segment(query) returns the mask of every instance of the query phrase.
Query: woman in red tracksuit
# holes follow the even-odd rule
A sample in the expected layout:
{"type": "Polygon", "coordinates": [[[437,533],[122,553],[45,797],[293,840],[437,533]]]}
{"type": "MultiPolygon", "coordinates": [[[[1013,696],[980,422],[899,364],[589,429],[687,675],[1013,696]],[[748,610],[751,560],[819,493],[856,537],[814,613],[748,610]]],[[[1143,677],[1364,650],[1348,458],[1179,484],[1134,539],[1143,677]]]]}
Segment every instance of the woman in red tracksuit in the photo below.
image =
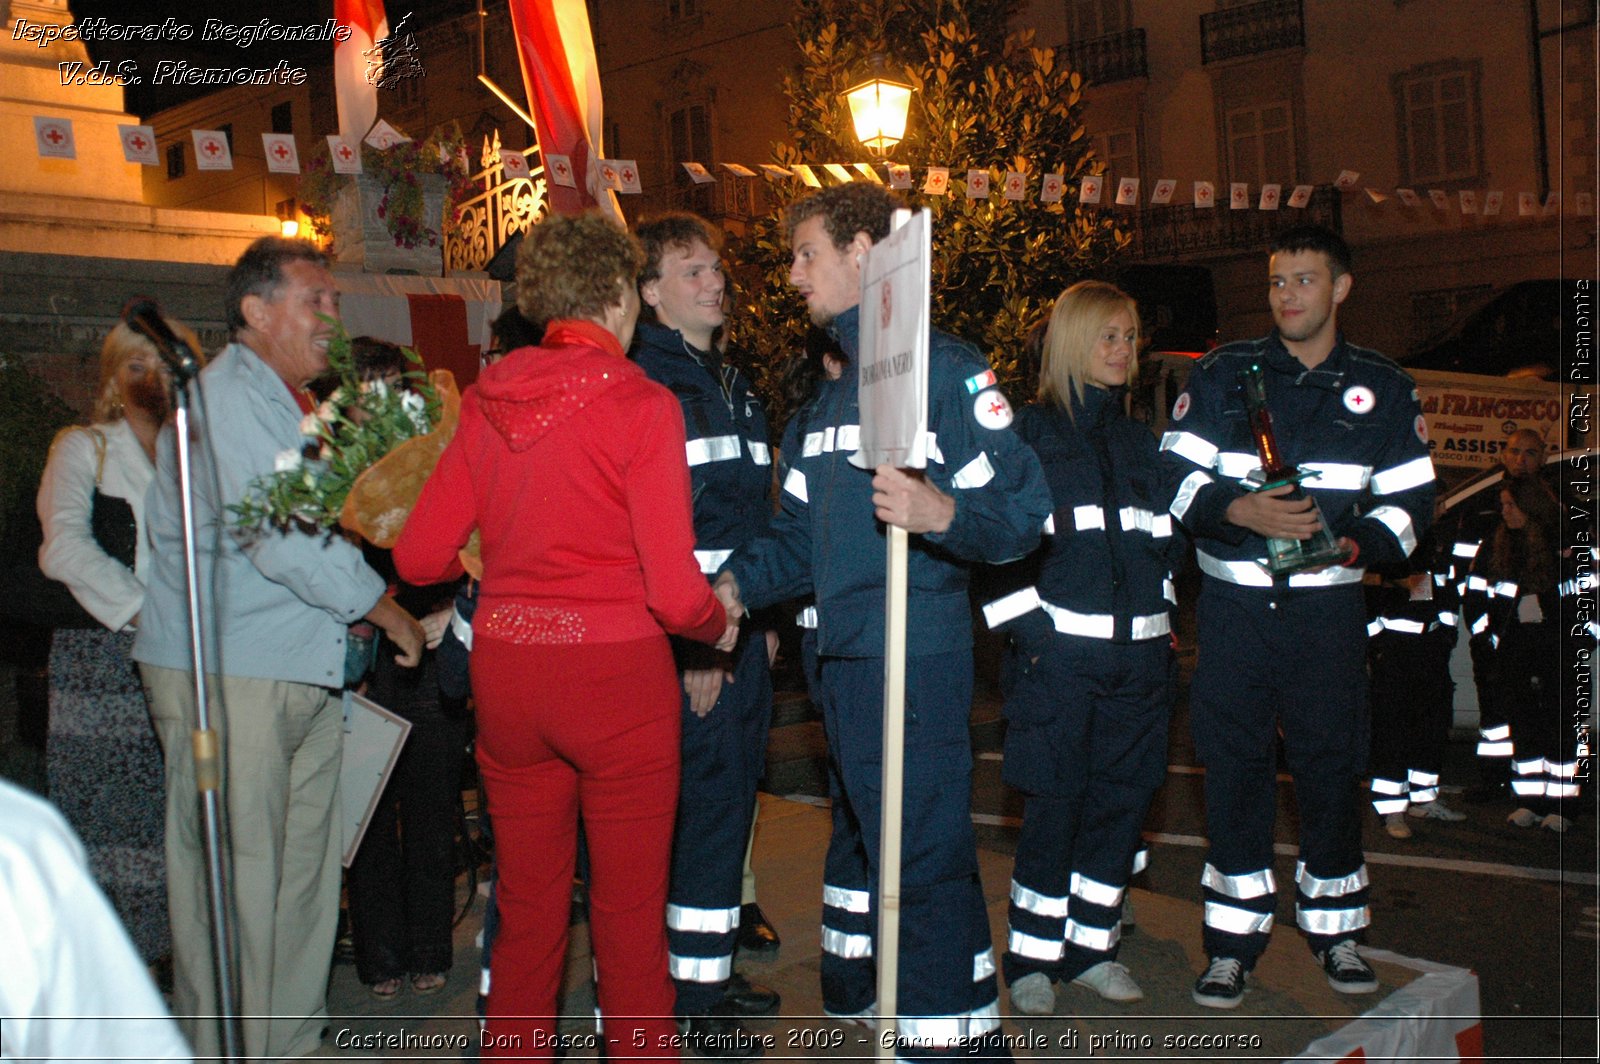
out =
{"type": "Polygon", "coordinates": [[[641,259],[633,237],[597,216],[553,217],[528,232],[518,254],[519,307],[529,319],[550,321],[541,347],[518,350],[487,370],[463,398],[460,422],[394,550],[395,566],[406,581],[425,585],[460,575],[459,550],[479,531],[483,574],[470,666],[478,720],[477,754],[497,838],[499,934],[495,942],[484,1055],[551,1056],[567,933],[577,825],[581,810],[591,858],[590,919],[600,1007],[611,1057],[677,1057],[664,918],[679,769],[679,693],[668,633],[731,646],[733,629],[695,562],[683,425],[678,401],[624,357],[639,309],[634,280],[641,259]]]}

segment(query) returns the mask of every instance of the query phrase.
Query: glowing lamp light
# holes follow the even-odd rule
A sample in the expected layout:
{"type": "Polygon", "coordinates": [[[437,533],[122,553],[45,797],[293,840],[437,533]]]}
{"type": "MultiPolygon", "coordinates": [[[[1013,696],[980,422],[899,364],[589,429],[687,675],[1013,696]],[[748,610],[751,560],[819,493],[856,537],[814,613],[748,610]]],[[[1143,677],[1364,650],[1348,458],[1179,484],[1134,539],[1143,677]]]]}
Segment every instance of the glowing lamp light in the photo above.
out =
{"type": "Polygon", "coordinates": [[[880,59],[870,78],[843,92],[849,106],[857,140],[875,155],[884,156],[904,137],[913,87],[882,77],[880,59]]]}
{"type": "Polygon", "coordinates": [[[285,219],[280,221],[280,225],[281,235],[285,238],[294,238],[298,236],[300,229],[300,224],[298,220],[294,219],[285,219]]]}

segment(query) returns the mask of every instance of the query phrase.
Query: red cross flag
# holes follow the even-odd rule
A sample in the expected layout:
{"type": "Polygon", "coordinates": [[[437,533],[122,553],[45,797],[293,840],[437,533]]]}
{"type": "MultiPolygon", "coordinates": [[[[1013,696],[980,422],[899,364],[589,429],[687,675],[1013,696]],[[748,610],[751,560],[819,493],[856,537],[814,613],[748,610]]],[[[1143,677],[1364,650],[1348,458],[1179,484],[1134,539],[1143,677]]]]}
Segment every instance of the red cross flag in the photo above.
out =
{"type": "Polygon", "coordinates": [[[1005,200],[1018,201],[1024,200],[1026,193],[1026,177],[1022,172],[1014,171],[1010,171],[1005,174],[1004,195],[1005,200]]]}
{"type": "Polygon", "coordinates": [[[603,109],[599,72],[585,0],[510,0],[509,8],[524,83],[542,152],[567,156],[575,178],[572,185],[551,184],[551,206],[557,213],[574,214],[598,206],[619,222],[624,220],[610,185],[601,179],[600,155],[602,151],[603,109]]]}
{"type": "Polygon", "coordinates": [[[1297,184],[1293,190],[1288,200],[1288,205],[1293,208],[1305,208],[1308,204],[1315,187],[1309,184],[1297,184]]]}
{"type": "Polygon", "coordinates": [[[1262,185],[1258,206],[1259,210],[1275,210],[1279,209],[1281,194],[1281,184],[1272,183],[1262,185]]]}
{"type": "Polygon", "coordinates": [[[550,174],[552,185],[572,189],[577,187],[571,159],[567,155],[545,154],[546,171],[550,174]]]}
{"type": "Polygon", "coordinates": [[[1044,175],[1041,182],[1040,198],[1041,202],[1050,203],[1061,202],[1065,192],[1064,173],[1052,172],[1044,175]]]}
{"type": "Polygon", "coordinates": [[[1335,187],[1341,190],[1348,190],[1355,187],[1360,175],[1360,172],[1349,170],[1341,170],[1334,182],[1335,187]]]}
{"type": "Polygon", "coordinates": [[[362,172],[362,163],[359,142],[345,139],[337,135],[328,135],[327,139],[332,167],[335,173],[344,174],[358,174],[362,172]]]}
{"type": "Polygon", "coordinates": [[[902,190],[909,190],[912,186],[911,166],[904,164],[890,163],[888,167],[889,173],[889,184],[891,188],[902,190]]]}
{"type": "Polygon", "coordinates": [[[148,125],[134,125],[118,124],[118,129],[126,162],[147,165],[159,165],[159,158],[156,139],[152,127],[148,125]]]}
{"type": "Polygon", "coordinates": [[[701,184],[714,183],[716,179],[706,168],[703,164],[696,162],[684,162],[680,164],[694,184],[701,184]]]}
{"type": "Polygon", "coordinates": [[[990,175],[988,169],[969,169],[966,182],[967,198],[972,199],[988,199],[990,190],[990,175]]]}
{"type": "Polygon", "coordinates": [[[198,170],[233,170],[231,148],[227,137],[221,131],[207,130],[191,130],[198,170]]]}
{"type": "Polygon", "coordinates": [[[1429,189],[1428,195],[1433,206],[1439,210],[1447,210],[1449,206],[1449,197],[1443,190],[1435,189],[1429,189]]]}
{"type": "Polygon", "coordinates": [[[618,190],[627,194],[642,194],[642,183],[635,160],[616,160],[619,183],[618,190]]]}
{"type": "Polygon", "coordinates": [[[380,42],[390,34],[382,0],[334,0],[334,17],[339,28],[349,29],[348,39],[334,43],[334,76],[339,134],[352,143],[358,143],[372,126],[377,114],[377,82],[381,77],[381,55],[374,52],[380,42]],[[369,59],[378,59],[377,64],[369,67],[369,59]]]}
{"type": "Polygon", "coordinates": [[[1230,209],[1240,210],[1249,208],[1249,185],[1245,182],[1230,182],[1230,209]]]}
{"type": "Polygon", "coordinates": [[[922,190],[924,194],[943,196],[948,191],[949,173],[948,168],[938,167],[929,167],[922,190]]]}
{"type": "Polygon", "coordinates": [[[500,159],[504,176],[509,179],[525,178],[529,176],[529,168],[526,157],[522,151],[514,149],[500,149],[500,159]]]}
{"type": "Polygon", "coordinates": [[[33,121],[38,152],[41,157],[75,159],[76,155],[72,124],[71,120],[36,116],[33,121]]]}
{"type": "Polygon", "coordinates": [[[736,176],[753,178],[757,175],[753,170],[741,164],[734,162],[722,162],[721,167],[736,176]]]}
{"type": "Polygon", "coordinates": [[[1530,217],[1537,214],[1538,206],[1537,196],[1530,192],[1519,192],[1517,197],[1518,205],[1518,214],[1522,217],[1530,217]]]}
{"type": "Polygon", "coordinates": [[[1089,176],[1083,178],[1080,183],[1079,198],[1079,203],[1090,203],[1097,204],[1101,202],[1103,187],[1103,179],[1098,176],[1089,176]]]}
{"type": "Polygon", "coordinates": [[[1212,182],[1206,181],[1194,181],[1193,202],[1195,208],[1213,208],[1215,204],[1215,188],[1212,182]]]}
{"type": "Polygon", "coordinates": [[[1153,190],[1150,201],[1151,205],[1166,205],[1170,203],[1176,188],[1176,179],[1164,178],[1157,181],[1153,190]]]}
{"type": "Polygon", "coordinates": [[[1490,190],[1485,193],[1482,203],[1482,213],[1486,216],[1495,216],[1501,213],[1504,200],[1504,192],[1500,190],[1490,190]]]}
{"type": "Polygon", "coordinates": [[[300,173],[300,168],[297,149],[293,136],[289,134],[263,133],[262,136],[268,171],[276,173],[300,173]]]}
{"type": "Polygon", "coordinates": [[[1138,201],[1139,179],[1135,177],[1125,177],[1119,180],[1115,203],[1120,206],[1136,206],[1138,201]]]}
{"type": "Polygon", "coordinates": [[[364,142],[379,150],[386,150],[400,143],[408,142],[412,139],[385,121],[380,119],[375,124],[368,135],[364,138],[364,142]]]}
{"type": "Polygon", "coordinates": [[[1397,188],[1395,191],[1396,195],[1404,206],[1408,208],[1415,208],[1420,206],[1421,202],[1420,198],[1414,190],[1409,188],[1397,188]]]}

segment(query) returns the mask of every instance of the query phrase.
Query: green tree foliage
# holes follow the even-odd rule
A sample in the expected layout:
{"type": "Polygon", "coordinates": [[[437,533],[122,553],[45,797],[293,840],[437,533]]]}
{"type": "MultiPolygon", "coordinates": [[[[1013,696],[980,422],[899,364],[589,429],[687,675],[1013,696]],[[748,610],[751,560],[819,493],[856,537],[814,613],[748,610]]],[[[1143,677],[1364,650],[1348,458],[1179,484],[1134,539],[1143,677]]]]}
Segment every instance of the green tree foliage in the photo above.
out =
{"type": "MultiPolygon", "coordinates": [[[[1102,208],[1077,209],[1077,179],[1105,170],[1093,155],[1081,121],[1083,79],[1053,50],[1034,47],[1032,31],[1010,32],[1006,25],[1018,3],[999,0],[797,0],[793,24],[803,63],[783,83],[789,106],[789,138],[773,146],[778,164],[861,161],[868,155],[855,140],[842,92],[860,79],[874,53],[886,57],[885,73],[915,87],[906,137],[891,153],[891,160],[913,167],[914,188],[903,194],[912,208],[929,207],[933,216],[932,314],[935,326],[978,345],[1014,397],[1033,394],[1037,373],[1021,356],[1028,331],[1069,283],[1106,274],[1114,254],[1129,241],[1102,208]],[[950,194],[923,195],[920,185],[927,165],[951,167],[950,194]],[[988,200],[966,199],[965,169],[988,168],[993,192],[988,200]],[[1053,171],[1066,176],[1063,201],[1046,205],[1037,199],[1042,176],[1053,171]],[[1028,175],[1027,199],[1017,202],[1002,198],[1004,174],[1015,169],[1028,175]]],[[[761,220],[729,250],[744,285],[738,316],[741,342],[754,353],[752,371],[758,388],[776,411],[786,408],[780,396],[783,364],[803,346],[807,323],[803,305],[787,284],[789,251],[780,210],[761,220]]],[[[783,206],[807,191],[796,181],[769,185],[773,200],[783,206]]]]}

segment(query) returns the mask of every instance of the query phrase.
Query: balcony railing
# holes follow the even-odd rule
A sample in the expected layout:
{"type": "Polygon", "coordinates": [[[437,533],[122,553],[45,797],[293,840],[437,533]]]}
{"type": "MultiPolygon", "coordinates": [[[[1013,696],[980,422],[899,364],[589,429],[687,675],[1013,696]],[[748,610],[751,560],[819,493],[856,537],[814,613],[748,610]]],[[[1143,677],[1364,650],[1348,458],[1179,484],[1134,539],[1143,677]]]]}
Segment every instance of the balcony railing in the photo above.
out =
{"type": "Polygon", "coordinates": [[[1233,210],[1221,204],[1214,208],[1197,209],[1190,205],[1140,207],[1124,225],[1133,233],[1132,255],[1139,261],[1160,261],[1240,251],[1263,251],[1277,231],[1294,224],[1317,224],[1341,232],[1340,192],[1330,185],[1316,187],[1306,208],[1281,208],[1277,211],[1233,210]]]}
{"type": "Polygon", "coordinates": [[[1210,12],[1200,16],[1202,59],[1206,64],[1233,58],[1255,55],[1280,49],[1304,46],[1303,0],[1264,0],[1257,3],[1210,12]]]}
{"type": "Polygon", "coordinates": [[[1148,76],[1144,28],[1135,29],[1069,43],[1066,52],[1069,63],[1091,83],[1103,84],[1148,76]]]}

